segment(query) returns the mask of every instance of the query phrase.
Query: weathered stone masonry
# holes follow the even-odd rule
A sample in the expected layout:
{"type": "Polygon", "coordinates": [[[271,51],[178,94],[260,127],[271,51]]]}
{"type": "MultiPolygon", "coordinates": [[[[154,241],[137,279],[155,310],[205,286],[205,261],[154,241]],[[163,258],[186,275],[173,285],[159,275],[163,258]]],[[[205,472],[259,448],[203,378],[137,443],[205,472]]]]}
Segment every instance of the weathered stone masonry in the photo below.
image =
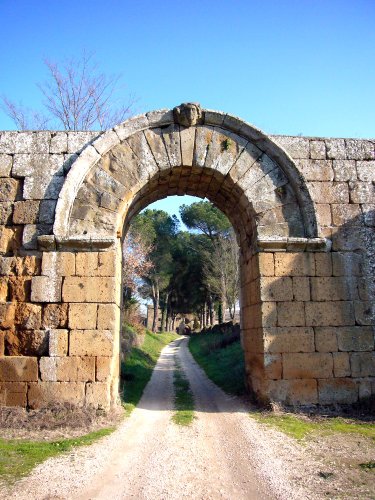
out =
{"type": "Polygon", "coordinates": [[[374,310],[375,141],[365,140],[268,136],[233,116],[184,105],[177,110],[152,112],[132,119],[103,134],[88,132],[0,132],[0,404],[37,408],[55,401],[68,401],[75,404],[107,407],[117,399],[121,282],[121,239],[132,216],[150,203],[165,196],[184,193],[208,198],[228,215],[236,231],[241,250],[241,327],[249,387],[260,400],[274,400],[289,404],[318,404],[351,403],[375,393],[374,310]]]}

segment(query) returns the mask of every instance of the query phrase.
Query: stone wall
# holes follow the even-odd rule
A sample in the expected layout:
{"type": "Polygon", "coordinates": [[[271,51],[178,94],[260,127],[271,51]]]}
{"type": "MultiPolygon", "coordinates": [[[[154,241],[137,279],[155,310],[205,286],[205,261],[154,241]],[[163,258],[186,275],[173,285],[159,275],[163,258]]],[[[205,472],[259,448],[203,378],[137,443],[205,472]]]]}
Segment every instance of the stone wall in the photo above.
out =
{"type": "MultiPolygon", "coordinates": [[[[271,136],[267,139],[281,146],[290,156],[305,182],[301,187],[311,197],[319,226],[316,237],[328,239],[326,245],[303,238],[289,238],[275,232],[285,229],[285,218],[293,219],[292,207],[299,211],[302,206],[290,203],[253,215],[248,207],[240,207],[241,192],[234,185],[229,193],[217,189],[211,199],[221,208],[230,212],[241,245],[241,323],[249,385],[259,399],[274,400],[289,404],[316,404],[351,403],[375,393],[374,308],[375,141],[271,136]],[[249,237],[257,229],[258,240],[249,245],[249,237]]],[[[117,397],[121,272],[121,242],[119,238],[107,248],[93,240],[75,242],[75,246],[57,246],[53,237],[56,202],[71,166],[81,158],[79,152],[100,134],[88,132],[0,132],[0,404],[37,408],[54,401],[68,401],[76,404],[108,407],[117,397]]],[[[170,138],[157,143],[152,126],[146,134],[152,153],[147,161],[155,162],[158,178],[149,178],[128,201],[126,189],[121,199],[113,197],[104,186],[98,200],[98,211],[120,213],[120,205],[131,209],[120,214],[122,222],[146,204],[169,194],[201,194],[203,174],[180,157],[175,165],[171,164],[173,139],[188,128],[159,129],[159,136],[170,138]],[[168,153],[168,189],[156,155],[161,143],[168,153]]],[[[93,209],[83,211],[81,203],[73,205],[71,216],[78,215],[74,227],[85,230],[93,209]]],[[[223,186],[230,175],[209,173],[218,168],[213,156],[211,166],[203,165],[209,188],[216,178],[223,186]]],[[[231,143],[224,143],[221,135],[216,146],[210,134],[211,154],[230,156],[231,143]]],[[[86,196],[99,192],[100,181],[87,175],[82,184],[86,196]]],[[[128,140],[136,157],[145,161],[144,144],[128,140]]],[[[97,147],[96,154],[102,169],[114,157],[97,147]]],[[[220,129],[220,134],[227,133],[239,152],[237,144],[244,150],[246,141],[220,129]]],[[[192,151],[197,152],[199,132],[190,133],[192,151]]],[[[76,200],[83,200],[76,185],[76,200]]],[[[237,156],[228,167],[232,173],[237,156]]],[[[272,183],[274,191],[282,188],[272,183]]]]}

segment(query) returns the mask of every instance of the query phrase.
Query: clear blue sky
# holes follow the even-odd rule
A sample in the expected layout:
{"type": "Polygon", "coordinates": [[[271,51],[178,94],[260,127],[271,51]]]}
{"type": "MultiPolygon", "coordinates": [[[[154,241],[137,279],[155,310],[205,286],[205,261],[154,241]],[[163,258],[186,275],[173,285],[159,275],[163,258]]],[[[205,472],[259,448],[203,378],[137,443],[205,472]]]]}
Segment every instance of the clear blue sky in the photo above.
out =
{"type": "MultiPolygon", "coordinates": [[[[0,0],[1,37],[0,66],[0,93],[31,107],[40,107],[41,99],[36,83],[44,79],[46,72],[42,59],[46,57],[57,61],[85,50],[95,51],[97,61],[104,72],[122,74],[128,90],[138,95],[137,111],[142,112],[154,109],[169,108],[186,101],[198,101],[203,107],[221,110],[237,115],[271,134],[281,134],[344,137],[375,137],[375,0],[161,0],[128,0],[0,0]]],[[[0,111],[0,130],[14,128],[9,119],[0,111]]]]}

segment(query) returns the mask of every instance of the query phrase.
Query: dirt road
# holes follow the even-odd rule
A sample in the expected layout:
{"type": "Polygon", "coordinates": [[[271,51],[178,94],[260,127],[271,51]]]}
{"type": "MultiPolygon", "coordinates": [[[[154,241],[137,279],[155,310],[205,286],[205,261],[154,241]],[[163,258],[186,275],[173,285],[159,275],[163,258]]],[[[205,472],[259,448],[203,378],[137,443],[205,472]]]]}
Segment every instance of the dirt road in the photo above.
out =
{"type": "Polygon", "coordinates": [[[20,482],[11,494],[12,498],[25,499],[79,498],[84,499],[205,499],[240,499],[305,498],[304,492],[293,489],[283,474],[283,464],[278,462],[276,457],[270,457],[270,443],[261,434],[259,426],[248,417],[246,410],[238,399],[226,395],[210,382],[194,361],[187,347],[187,339],[178,339],[164,349],[138,407],[113,434],[89,447],[78,448],[67,454],[47,461],[36,468],[30,477],[20,482]],[[175,357],[179,358],[180,363],[190,383],[196,403],[196,418],[190,427],[179,427],[170,420],[173,410],[173,376],[175,357]]]}

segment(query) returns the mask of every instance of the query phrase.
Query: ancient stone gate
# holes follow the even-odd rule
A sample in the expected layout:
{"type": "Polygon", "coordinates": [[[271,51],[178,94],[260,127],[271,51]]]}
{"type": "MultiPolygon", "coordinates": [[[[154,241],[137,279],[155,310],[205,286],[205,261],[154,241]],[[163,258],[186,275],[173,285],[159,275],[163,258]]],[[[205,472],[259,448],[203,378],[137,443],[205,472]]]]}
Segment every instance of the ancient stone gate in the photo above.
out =
{"type": "Polygon", "coordinates": [[[121,241],[131,217],[152,202],[168,195],[189,194],[208,198],[229,217],[236,232],[241,251],[241,328],[249,389],[261,400],[301,405],[351,403],[375,393],[374,314],[374,248],[375,166],[374,141],[364,140],[269,136],[229,114],[200,109],[199,105],[183,105],[173,110],[157,111],[138,116],[102,134],[87,132],[0,132],[0,404],[37,408],[58,401],[105,408],[117,400],[118,389],[121,282],[121,241]]]}

